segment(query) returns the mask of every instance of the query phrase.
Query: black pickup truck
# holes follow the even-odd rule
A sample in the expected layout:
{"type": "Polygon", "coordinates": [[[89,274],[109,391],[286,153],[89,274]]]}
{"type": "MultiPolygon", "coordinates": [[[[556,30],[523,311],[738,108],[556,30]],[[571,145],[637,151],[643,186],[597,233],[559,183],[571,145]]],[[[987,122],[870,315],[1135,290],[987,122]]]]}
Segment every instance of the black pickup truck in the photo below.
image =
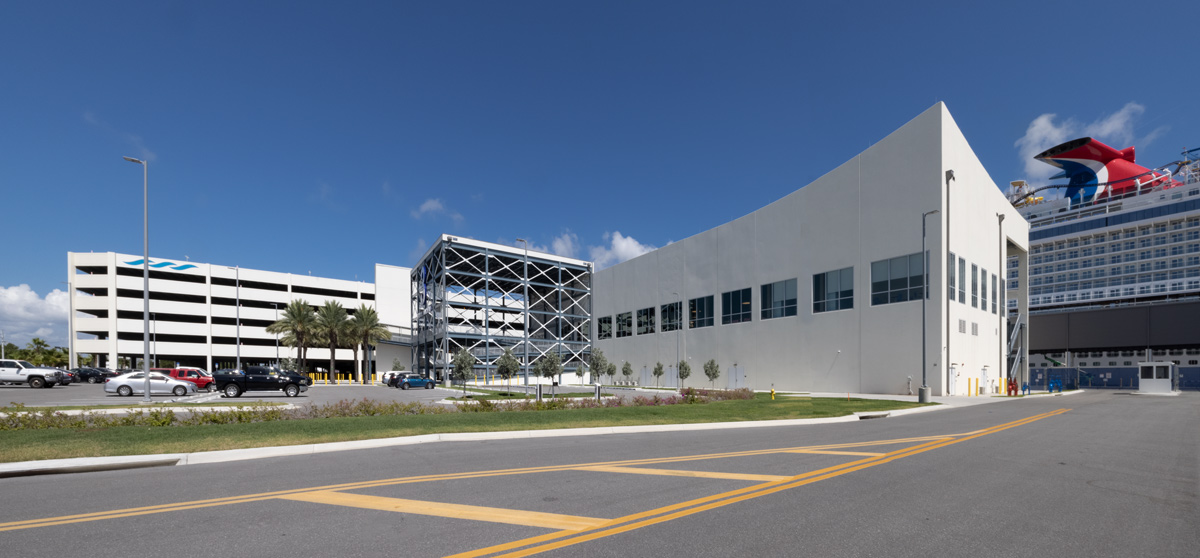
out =
{"type": "Polygon", "coordinates": [[[245,391],[282,391],[289,397],[295,397],[307,390],[312,383],[311,379],[301,374],[290,371],[282,371],[276,368],[263,366],[247,366],[242,370],[219,370],[213,376],[217,391],[222,392],[227,398],[240,397],[245,391]]]}

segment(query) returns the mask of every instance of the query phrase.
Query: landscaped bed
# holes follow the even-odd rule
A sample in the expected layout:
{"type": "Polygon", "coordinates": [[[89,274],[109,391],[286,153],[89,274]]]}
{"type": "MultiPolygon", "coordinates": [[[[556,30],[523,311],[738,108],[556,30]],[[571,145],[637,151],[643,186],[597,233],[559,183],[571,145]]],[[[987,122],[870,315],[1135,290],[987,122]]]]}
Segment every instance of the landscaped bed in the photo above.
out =
{"type": "MultiPolygon", "coordinates": [[[[776,398],[761,393],[742,399],[676,404],[647,404],[636,406],[553,409],[576,399],[545,402],[511,401],[527,410],[492,409],[501,412],[456,412],[452,408],[414,403],[346,402],[295,410],[252,407],[235,410],[242,419],[222,424],[197,420],[188,423],[177,417],[167,427],[166,411],[151,410],[147,413],[158,413],[156,424],[39,428],[0,431],[0,461],[7,462],[76,457],[176,453],[333,442],[439,433],[478,432],[667,424],[684,424],[834,417],[860,412],[902,409],[923,406],[918,403],[880,400],[776,398]],[[257,412],[275,417],[262,422],[252,422],[257,412]]],[[[215,422],[218,411],[197,413],[215,422]]]]}

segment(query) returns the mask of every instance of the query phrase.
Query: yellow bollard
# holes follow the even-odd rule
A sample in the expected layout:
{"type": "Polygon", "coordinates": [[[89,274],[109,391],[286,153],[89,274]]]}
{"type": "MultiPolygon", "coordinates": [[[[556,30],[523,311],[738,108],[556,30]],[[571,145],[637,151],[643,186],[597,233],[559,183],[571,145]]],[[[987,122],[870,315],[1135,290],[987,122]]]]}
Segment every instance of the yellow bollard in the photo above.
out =
{"type": "Polygon", "coordinates": [[[771,400],[775,400],[775,390],[772,386],[771,391],[771,400]]]}

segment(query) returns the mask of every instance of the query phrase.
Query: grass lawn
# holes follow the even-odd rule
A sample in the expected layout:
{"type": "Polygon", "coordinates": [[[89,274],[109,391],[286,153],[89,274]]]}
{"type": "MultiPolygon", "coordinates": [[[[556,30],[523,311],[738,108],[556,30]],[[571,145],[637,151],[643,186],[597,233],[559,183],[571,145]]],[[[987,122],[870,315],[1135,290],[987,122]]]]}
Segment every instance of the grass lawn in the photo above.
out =
{"type": "Polygon", "coordinates": [[[854,412],[890,410],[924,406],[917,403],[877,400],[812,399],[780,398],[771,402],[769,394],[756,394],[755,399],[715,402],[706,404],[517,412],[455,413],[428,415],[355,417],[240,424],[160,427],[120,427],[78,430],[60,429],[0,431],[0,462],[79,457],[190,452],[317,443],[440,433],[503,431],[660,424],[704,423],[829,417],[846,415],[854,412]]]}

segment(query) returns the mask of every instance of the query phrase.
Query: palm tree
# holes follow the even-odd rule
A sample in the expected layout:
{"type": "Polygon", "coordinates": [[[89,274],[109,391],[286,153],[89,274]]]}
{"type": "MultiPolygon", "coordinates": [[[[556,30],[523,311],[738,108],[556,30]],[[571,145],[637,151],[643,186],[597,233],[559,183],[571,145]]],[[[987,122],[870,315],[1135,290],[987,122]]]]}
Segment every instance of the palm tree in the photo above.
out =
{"type": "Polygon", "coordinates": [[[44,352],[50,347],[47,342],[40,338],[34,337],[27,345],[27,350],[31,352],[31,360],[33,364],[40,365],[45,364],[44,352]]]}
{"type": "Polygon", "coordinates": [[[306,361],[307,349],[315,344],[316,338],[316,316],[311,306],[300,300],[293,300],[285,309],[279,320],[267,326],[266,331],[273,334],[283,334],[281,341],[285,344],[297,348],[301,371],[307,371],[306,361]]]}
{"type": "Polygon", "coordinates": [[[316,311],[315,322],[315,329],[318,335],[328,345],[330,352],[329,376],[332,383],[336,383],[335,354],[336,349],[346,343],[349,331],[348,315],[344,307],[336,301],[327,301],[316,311]]]}
{"type": "MultiPolygon", "coordinates": [[[[362,380],[361,373],[366,373],[368,365],[367,349],[378,341],[391,338],[391,332],[380,322],[378,314],[374,308],[361,304],[350,321],[350,326],[353,339],[363,346],[363,364],[360,374],[360,383],[362,380]]],[[[355,361],[358,362],[358,344],[354,343],[353,347],[355,354],[355,361]]]]}

